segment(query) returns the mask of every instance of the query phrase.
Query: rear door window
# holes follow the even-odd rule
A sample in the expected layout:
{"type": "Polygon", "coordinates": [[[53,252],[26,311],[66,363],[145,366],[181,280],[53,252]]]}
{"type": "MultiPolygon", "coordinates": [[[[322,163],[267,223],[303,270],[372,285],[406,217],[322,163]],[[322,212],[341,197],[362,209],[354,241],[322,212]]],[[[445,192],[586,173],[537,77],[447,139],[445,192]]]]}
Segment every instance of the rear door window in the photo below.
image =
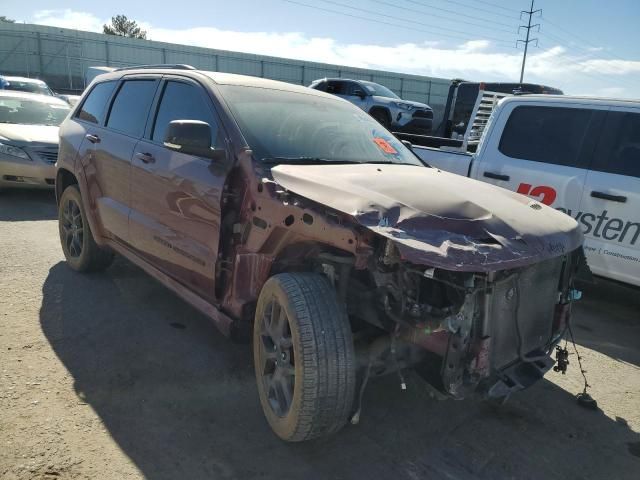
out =
{"type": "Polygon", "coordinates": [[[582,147],[593,112],[591,109],[536,106],[518,106],[511,113],[504,130],[499,146],[499,151],[508,157],[565,166],[584,168],[588,166],[588,157],[581,153],[582,147]]]}
{"type": "Polygon", "coordinates": [[[154,97],[158,82],[156,79],[142,80],[126,80],[120,88],[113,102],[107,122],[107,127],[135,137],[139,137],[143,134],[150,107],[154,97]]]}
{"type": "Polygon", "coordinates": [[[327,83],[326,92],[337,95],[347,95],[348,82],[342,81],[328,81],[327,83]]]}
{"type": "Polygon", "coordinates": [[[592,170],[629,176],[640,178],[640,112],[609,111],[602,134],[594,155],[592,170]]]}
{"type": "Polygon", "coordinates": [[[198,120],[208,123],[211,127],[212,141],[217,137],[217,123],[210,107],[201,88],[195,85],[182,82],[172,81],[168,81],[165,85],[164,90],[154,125],[152,136],[153,141],[163,143],[167,128],[170,122],[176,120],[198,120]]]}
{"type": "Polygon", "coordinates": [[[77,118],[91,123],[100,124],[103,122],[107,103],[109,100],[117,82],[115,81],[108,81],[95,85],[94,87],[88,95],[77,114],[77,118]]]}
{"type": "Polygon", "coordinates": [[[479,91],[479,84],[475,83],[464,83],[459,85],[456,95],[452,118],[452,123],[453,127],[457,127],[457,133],[464,133],[471,116],[479,91]]]}

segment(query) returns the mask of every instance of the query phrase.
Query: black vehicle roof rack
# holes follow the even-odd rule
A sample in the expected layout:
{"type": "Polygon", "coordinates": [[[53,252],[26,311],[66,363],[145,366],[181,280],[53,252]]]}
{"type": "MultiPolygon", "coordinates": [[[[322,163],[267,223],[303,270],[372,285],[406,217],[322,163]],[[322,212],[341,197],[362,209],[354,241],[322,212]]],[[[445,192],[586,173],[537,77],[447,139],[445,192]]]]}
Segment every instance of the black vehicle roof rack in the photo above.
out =
{"type": "Polygon", "coordinates": [[[142,69],[165,69],[188,70],[196,70],[196,68],[190,65],[182,64],[150,64],[146,65],[140,65],[124,67],[118,68],[113,71],[133,70],[142,69]]]}

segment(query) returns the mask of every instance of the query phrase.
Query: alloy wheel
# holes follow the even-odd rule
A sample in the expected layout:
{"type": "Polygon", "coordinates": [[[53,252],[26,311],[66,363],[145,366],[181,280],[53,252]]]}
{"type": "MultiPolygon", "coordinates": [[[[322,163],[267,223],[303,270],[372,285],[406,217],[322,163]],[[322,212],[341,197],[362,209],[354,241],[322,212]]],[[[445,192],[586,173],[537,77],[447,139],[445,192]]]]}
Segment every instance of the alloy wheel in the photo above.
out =
{"type": "Polygon", "coordinates": [[[261,321],[260,337],[261,341],[259,353],[263,385],[271,408],[278,417],[285,417],[291,408],[295,385],[295,360],[290,325],[284,308],[274,298],[267,307],[261,321]]]}
{"type": "Polygon", "coordinates": [[[84,227],[80,207],[74,199],[67,200],[63,210],[62,228],[63,232],[63,240],[67,251],[70,256],[76,258],[82,254],[83,243],[84,227]]]}

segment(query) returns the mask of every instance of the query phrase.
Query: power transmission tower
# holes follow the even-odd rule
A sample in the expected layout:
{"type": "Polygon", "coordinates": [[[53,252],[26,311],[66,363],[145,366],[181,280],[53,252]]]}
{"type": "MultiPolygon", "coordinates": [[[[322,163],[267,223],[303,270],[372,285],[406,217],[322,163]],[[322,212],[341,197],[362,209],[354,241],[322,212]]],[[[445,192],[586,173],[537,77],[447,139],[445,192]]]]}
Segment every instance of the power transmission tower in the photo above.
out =
{"type": "Polygon", "coordinates": [[[537,47],[538,43],[538,38],[530,39],[530,33],[531,29],[537,27],[538,33],[540,29],[540,24],[536,24],[532,25],[531,23],[533,15],[537,13],[541,15],[542,9],[534,10],[534,0],[531,0],[531,6],[529,11],[521,11],[520,18],[521,20],[523,15],[524,14],[528,15],[528,21],[527,25],[520,25],[518,29],[518,35],[522,28],[526,29],[526,39],[524,40],[519,39],[516,43],[516,47],[521,41],[524,45],[524,51],[521,70],[520,80],[520,84],[524,83],[523,82],[524,72],[528,47],[529,43],[534,42],[537,47]]]}

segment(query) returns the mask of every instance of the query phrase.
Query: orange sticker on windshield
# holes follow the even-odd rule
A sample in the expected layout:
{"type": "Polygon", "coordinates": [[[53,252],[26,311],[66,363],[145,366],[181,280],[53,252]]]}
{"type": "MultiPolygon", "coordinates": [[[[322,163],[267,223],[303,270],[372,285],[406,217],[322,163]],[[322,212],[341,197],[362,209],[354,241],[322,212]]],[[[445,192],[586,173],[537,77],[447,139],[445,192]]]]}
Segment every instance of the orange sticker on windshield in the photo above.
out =
{"type": "Polygon", "coordinates": [[[397,154],[398,152],[384,139],[379,137],[375,137],[373,140],[383,152],[390,154],[397,154]]]}

